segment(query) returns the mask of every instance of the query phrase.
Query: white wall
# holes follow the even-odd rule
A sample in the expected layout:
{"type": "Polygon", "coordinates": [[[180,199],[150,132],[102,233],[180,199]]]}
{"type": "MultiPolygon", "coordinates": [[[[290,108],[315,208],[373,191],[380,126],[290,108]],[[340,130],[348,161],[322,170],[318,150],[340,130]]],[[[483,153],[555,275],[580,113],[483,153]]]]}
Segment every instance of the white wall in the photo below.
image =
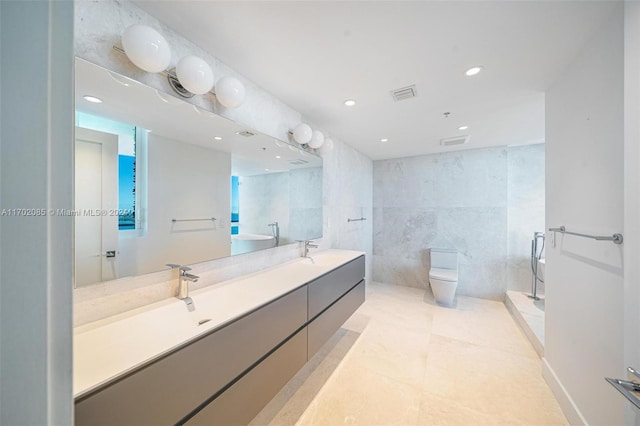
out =
{"type": "MultiPolygon", "coordinates": [[[[609,235],[623,230],[623,15],[620,6],[546,93],[546,227],[566,226],[568,230],[592,234],[609,235]]],[[[545,376],[563,404],[570,421],[594,424],[623,424],[624,401],[603,378],[623,376],[623,246],[571,236],[557,236],[556,247],[551,246],[553,235],[547,232],[545,359],[545,376]],[[563,396],[559,384],[567,391],[563,396]]]]}
{"type": "MultiPolygon", "coordinates": [[[[624,337],[624,365],[640,368],[640,280],[640,211],[640,119],[640,50],[640,2],[628,0],[625,4],[625,45],[624,120],[624,142],[624,236],[625,240],[624,257],[624,313],[625,332],[624,337]]],[[[625,424],[640,425],[640,412],[627,402],[625,414],[625,424]]]]}
{"type": "MultiPolygon", "coordinates": [[[[39,209],[73,209],[73,160],[73,80],[73,3],[53,1],[23,2],[2,2],[0,6],[1,97],[0,152],[0,209],[24,208],[39,209]]],[[[2,216],[0,221],[0,425],[72,425],[71,320],[72,296],[72,218],[50,216],[2,216]]]]}
{"type": "Polygon", "coordinates": [[[166,263],[192,264],[230,255],[230,190],[231,158],[230,154],[181,141],[175,141],[151,133],[148,140],[147,209],[147,230],[141,237],[136,231],[121,231],[119,242],[119,275],[123,277],[148,273],[166,269],[166,263]],[[181,222],[172,223],[172,219],[191,219],[215,217],[217,221],[181,222]]]}

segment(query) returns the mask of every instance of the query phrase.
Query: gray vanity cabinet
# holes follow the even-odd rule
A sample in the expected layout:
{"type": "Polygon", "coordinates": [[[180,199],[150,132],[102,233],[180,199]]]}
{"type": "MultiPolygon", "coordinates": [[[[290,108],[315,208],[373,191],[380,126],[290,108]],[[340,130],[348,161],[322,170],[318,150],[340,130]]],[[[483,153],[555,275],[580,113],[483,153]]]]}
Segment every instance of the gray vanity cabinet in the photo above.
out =
{"type": "Polygon", "coordinates": [[[308,319],[311,320],[333,303],[357,284],[364,279],[365,273],[365,257],[361,256],[313,281],[308,284],[309,292],[309,304],[308,319]]]}
{"type": "Polygon", "coordinates": [[[105,426],[186,424],[191,425],[234,425],[247,424],[321,347],[365,299],[365,261],[363,255],[322,276],[185,346],[87,395],[77,399],[75,405],[75,420],[77,425],[105,426]]]}
{"type": "Polygon", "coordinates": [[[261,363],[241,378],[227,390],[184,424],[191,426],[207,426],[218,425],[231,426],[248,424],[280,390],[304,365],[307,361],[307,330],[305,327],[275,351],[261,363]]]}
{"type": "Polygon", "coordinates": [[[80,425],[134,425],[138,426],[175,424],[221,389],[305,324],[307,316],[307,287],[302,287],[273,302],[149,365],[91,395],[75,402],[75,424],[80,425]]]}
{"type": "Polygon", "coordinates": [[[365,281],[361,279],[360,283],[343,296],[308,325],[308,358],[311,359],[316,352],[323,346],[365,300],[365,281]]]}

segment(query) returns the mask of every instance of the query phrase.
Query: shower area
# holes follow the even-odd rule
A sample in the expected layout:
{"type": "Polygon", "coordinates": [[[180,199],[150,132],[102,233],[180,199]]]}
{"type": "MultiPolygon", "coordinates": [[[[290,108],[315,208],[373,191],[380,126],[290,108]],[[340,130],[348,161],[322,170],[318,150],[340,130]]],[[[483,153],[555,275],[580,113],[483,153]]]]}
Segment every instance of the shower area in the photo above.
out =
{"type": "Polygon", "coordinates": [[[545,155],[544,144],[509,147],[508,156],[508,192],[507,196],[508,234],[507,290],[504,303],[538,354],[542,357],[544,349],[545,267],[545,155]]]}
{"type": "Polygon", "coordinates": [[[544,352],[544,327],[545,307],[544,284],[545,260],[544,256],[545,236],[544,232],[540,231],[535,231],[531,243],[531,251],[529,259],[530,279],[531,288],[527,291],[513,290],[508,290],[505,299],[505,304],[516,321],[527,337],[538,354],[542,356],[544,352]]]}

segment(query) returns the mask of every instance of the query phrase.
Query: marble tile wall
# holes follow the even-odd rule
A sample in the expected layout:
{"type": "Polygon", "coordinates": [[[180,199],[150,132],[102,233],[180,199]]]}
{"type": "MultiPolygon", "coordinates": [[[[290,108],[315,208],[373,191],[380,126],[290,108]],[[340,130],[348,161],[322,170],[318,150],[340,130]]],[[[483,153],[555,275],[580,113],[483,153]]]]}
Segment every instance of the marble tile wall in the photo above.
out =
{"type": "MultiPolygon", "coordinates": [[[[501,300],[508,287],[509,240],[512,233],[520,237],[528,232],[520,230],[529,215],[526,197],[513,199],[513,228],[509,229],[509,187],[514,191],[527,188],[528,170],[519,172],[517,167],[528,167],[527,155],[536,155],[536,149],[514,148],[514,161],[508,161],[513,148],[494,148],[462,151],[406,158],[376,161],[373,168],[374,184],[373,202],[374,222],[373,250],[374,264],[373,277],[375,281],[415,287],[428,286],[429,247],[453,249],[459,251],[459,273],[458,294],[501,300]],[[509,185],[509,163],[512,167],[513,185],[509,185]]],[[[513,273],[521,272],[521,250],[514,257],[513,273]]],[[[539,191],[540,180],[529,183],[539,191]]],[[[544,210],[539,214],[544,218],[544,210]]]]}
{"type": "MultiPolygon", "coordinates": [[[[530,292],[532,276],[530,266],[531,242],[534,232],[538,231],[545,232],[545,144],[540,144],[517,147],[509,147],[508,152],[508,264],[507,275],[508,289],[523,292],[530,292]]],[[[544,285],[539,283],[538,290],[539,294],[544,294],[544,285]]]]}
{"type": "Polygon", "coordinates": [[[289,235],[291,240],[307,240],[317,238],[323,234],[322,198],[323,188],[323,173],[322,168],[303,168],[289,171],[289,235]]]}
{"type": "Polygon", "coordinates": [[[269,223],[278,222],[280,230],[280,240],[283,245],[290,241],[289,234],[289,172],[283,172],[241,177],[239,184],[239,234],[250,234],[271,235],[272,233],[269,223]]]}
{"type": "MultiPolygon", "coordinates": [[[[163,91],[171,92],[163,76],[143,72],[131,64],[125,56],[113,50],[112,45],[118,45],[120,35],[125,28],[134,23],[144,23],[161,31],[172,47],[173,65],[181,57],[190,54],[201,56],[212,66],[216,79],[230,74],[242,80],[247,89],[247,97],[243,106],[230,111],[204,96],[195,96],[190,102],[266,134],[287,141],[289,130],[302,121],[301,114],[225,65],[220,61],[128,1],[101,0],[97,1],[79,1],[75,3],[75,55],[104,67],[135,79],[163,91]]],[[[372,277],[372,160],[333,136],[334,149],[323,156],[324,163],[322,176],[323,238],[317,240],[320,249],[335,248],[359,250],[367,253],[367,276],[372,277]],[[359,217],[366,216],[368,221],[347,223],[347,217],[359,217]]],[[[175,294],[177,281],[168,270],[104,283],[74,290],[74,325],[80,325],[171,297],[175,294]]],[[[300,256],[299,244],[285,246],[194,265],[194,273],[202,277],[193,289],[201,288],[276,265],[300,256]]]]}

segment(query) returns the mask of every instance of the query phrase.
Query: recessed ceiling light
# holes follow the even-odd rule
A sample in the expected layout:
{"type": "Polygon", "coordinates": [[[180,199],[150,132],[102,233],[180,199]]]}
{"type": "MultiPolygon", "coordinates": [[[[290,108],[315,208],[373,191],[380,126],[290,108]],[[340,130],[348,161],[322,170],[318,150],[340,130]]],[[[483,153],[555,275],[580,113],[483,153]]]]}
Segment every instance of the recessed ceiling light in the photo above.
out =
{"type": "Polygon", "coordinates": [[[344,101],[344,105],[349,106],[354,106],[356,103],[356,101],[352,99],[348,99],[344,101]]]}
{"type": "Polygon", "coordinates": [[[477,74],[481,72],[483,68],[482,66],[474,66],[465,71],[465,74],[468,76],[472,76],[477,74]]]}
{"type": "Polygon", "coordinates": [[[271,170],[268,168],[263,169],[266,171],[267,171],[271,170]]]}
{"type": "Polygon", "coordinates": [[[389,139],[387,138],[383,138],[379,141],[384,142],[388,142],[389,139]]]}
{"type": "Polygon", "coordinates": [[[458,130],[462,130],[460,131],[468,129],[468,126],[464,125],[466,126],[462,126],[458,127],[458,130]]]}
{"type": "Polygon", "coordinates": [[[99,98],[93,96],[87,95],[86,95],[82,98],[89,102],[96,103],[102,103],[103,101],[99,98]]]}
{"type": "Polygon", "coordinates": [[[275,156],[276,159],[280,159],[282,157],[278,155],[279,156],[275,156]]]}
{"type": "Polygon", "coordinates": [[[214,139],[218,141],[222,140],[222,137],[218,136],[215,136],[214,139]]]}

